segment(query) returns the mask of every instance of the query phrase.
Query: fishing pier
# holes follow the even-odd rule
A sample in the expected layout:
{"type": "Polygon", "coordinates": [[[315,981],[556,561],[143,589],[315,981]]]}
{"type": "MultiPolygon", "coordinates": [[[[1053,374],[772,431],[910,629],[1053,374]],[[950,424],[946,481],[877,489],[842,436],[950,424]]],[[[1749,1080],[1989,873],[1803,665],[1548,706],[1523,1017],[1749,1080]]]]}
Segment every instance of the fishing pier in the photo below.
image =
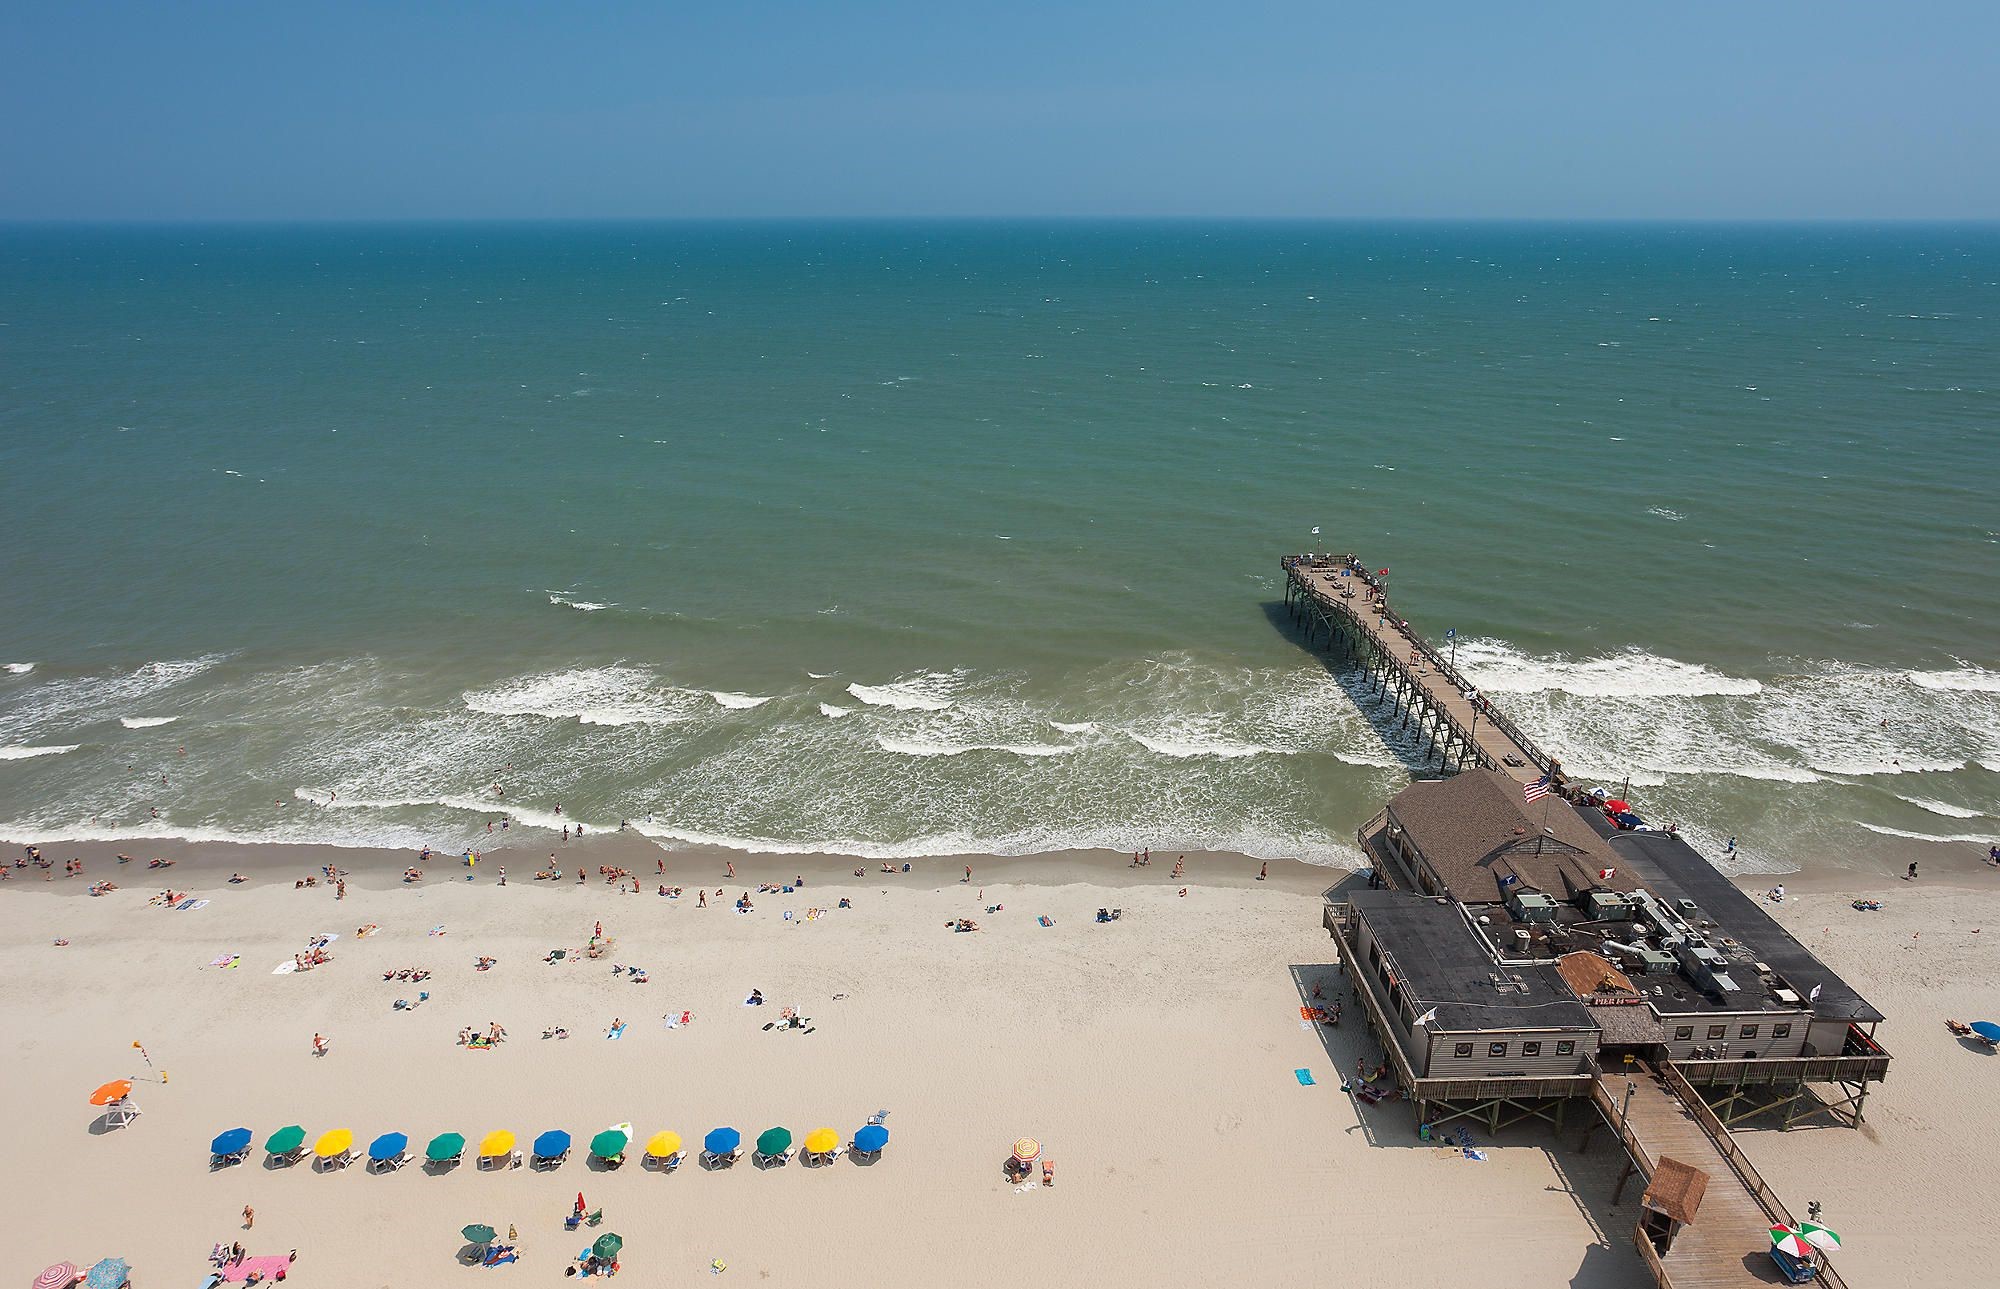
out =
{"type": "MultiPolygon", "coordinates": [[[[1565,780],[1560,764],[1507,718],[1391,607],[1384,576],[1352,556],[1286,556],[1285,606],[1307,644],[1348,662],[1387,737],[1396,732],[1413,779],[1356,832],[1369,878],[1328,893],[1323,916],[1340,967],[1387,1058],[1376,1081],[1357,1080],[1357,1101],[1407,1100],[1428,1137],[1539,1121],[1561,1135],[1568,1110],[1588,1116],[1582,1146],[1607,1126],[1626,1156],[1613,1204],[1636,1174],[1644,1188],[1632,1239],[1660,1289],[1713,1289],[1778,1281],[1772,1235],[1827,1235],[1796,1220],[1746,1157],[1730,1126],[1758,1119],[1787,1130],[1801,1117],[1859,1127],[1870,1084],[1885,1079],[1891,1056],[1874,1037],[1883,1016],[1673,829],[1653,830],[1565,780]]],[[[1836,1289],[1846,1285],[1823,1254],[1834,1239],[1785,1268],[1836,1289]]]]}
{"type": "Polygon", "coordinates": [[[1524,783],[1559,769],[1559,765],[1502,714],[1492,707],[1437,649],[1410,628],[1390,607],[1386,581],[1352,556],[1295,555],[1284,558],[1286,607],[1305,634],[1307,644],[1337,651],[1355,664],[1375,693],[1383,697],[1400,729],[1410,732],[1424,763],[1446,772],[1472,767],[1501,770],[1524,783]]]}

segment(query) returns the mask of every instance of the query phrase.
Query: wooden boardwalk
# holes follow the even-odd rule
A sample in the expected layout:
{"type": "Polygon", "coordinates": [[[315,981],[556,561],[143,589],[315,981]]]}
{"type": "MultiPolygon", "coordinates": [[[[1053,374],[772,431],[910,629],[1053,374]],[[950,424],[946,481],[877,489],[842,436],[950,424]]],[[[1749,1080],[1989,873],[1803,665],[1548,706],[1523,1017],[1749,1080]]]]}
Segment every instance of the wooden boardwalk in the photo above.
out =
{"type": "MultiPolygon", "coordinates": [[[[1711,1179],[1694,1221],[1680,1231],[1667,1253],[1655,1254],[1645,1236],[1637,1237],[1641,1254],[1661,1286],[1671,1289],[1721,1289],[1785,1283],[1770,1255],[1769,1227],[1794,1221],[1726,1131],[1689,1088],[1677,1093],[1671,1069],[1656,1073],[1641,1065],[1626,1074],[1599,1075],[1591,1099],[1617,1134],[1644,1182],[1650,1180],[1662,1157],[1672,1157],[1707,1173],[1711,1179]]],[[[1831,1289],[1845,1289],[1845,1282],[1828,1266],[1816,1283],[1831,1289]]]]}
{"type": "Polygon", "coordinates": [[[1447,657],[1416,633],[1389,607],[1386,591],[1364,565],[1331,557],[1295,556],[1285,562],[1293,593],[1308,600],[1308,609],[1358,635],[1393,674],[1395,684],[1430,709],[1427,715],[1453,734],[1455,744],[1469,744],[1478,763],[1504,771],[1522,782],[1535,780],[1551,767],[1551,759],[1487,701],[1471,697],[1477,690],[1453,668],[1447,657]]]}

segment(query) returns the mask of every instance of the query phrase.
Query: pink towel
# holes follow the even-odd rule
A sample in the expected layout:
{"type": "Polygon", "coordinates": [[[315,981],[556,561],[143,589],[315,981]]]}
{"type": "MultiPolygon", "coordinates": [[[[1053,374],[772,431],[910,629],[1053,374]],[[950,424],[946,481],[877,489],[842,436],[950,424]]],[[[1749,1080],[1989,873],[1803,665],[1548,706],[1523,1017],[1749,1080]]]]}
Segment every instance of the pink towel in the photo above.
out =
{"type": "Polygon", "coordinates": [[[263,1274],[263,1282],[273,1282],[278,1271],[288,1269],[291,1261],[284,1255],[246,1257],[242,1262],[226,1266],[221,1273],[224,1282],[242,1282],[253,1272],[260,1270],[263,1274]]]}

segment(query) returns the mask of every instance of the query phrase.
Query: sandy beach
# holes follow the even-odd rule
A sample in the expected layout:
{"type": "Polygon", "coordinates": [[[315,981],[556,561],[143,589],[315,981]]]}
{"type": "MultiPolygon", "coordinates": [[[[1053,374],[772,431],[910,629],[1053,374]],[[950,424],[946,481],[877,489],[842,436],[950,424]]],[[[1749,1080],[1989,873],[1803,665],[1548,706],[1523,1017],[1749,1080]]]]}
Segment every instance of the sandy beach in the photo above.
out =
{"type": "MultiPolygon", "coordinates": [[[[1462,1275],[1471,1248],[1489,1285],[1635,1286],[1649,1281],[1628,1244],[1634,1196],[1609,1206],[1620,1158],[1602,1134],[1579,1156],[1580,1118],[1561,1142],[1525,1127],[1475,1141],[1484,1160],[1417,1140],[1407,1106],[1362,1107],[1340,1091],[1340,1072],[1380,1056],[1353,1007],[1337,1031],[1302,1024],[1301,995],[1342,996],[1318,902],[1341,871],[1203,855],[1175,882],[1169,856],[1140,871],[1109,854],[930,860],[889,876],[851,859],[674,854],[619,895],[593,872],[661,853],[608,840],[565,853],[566,881],[534,882],[535,853],[489,855],[475,870],[441,856],[421,884],[398,880],[408,855],[183,846],[165,871],[86,850],[82,879],[18,869],[0,890],[0,951],[14,1131],[0,1147],[20,1188],[0,1219],[1,1274],[22,1283],[50,1260],[126,1256],[139,1283],[198,1283],[212,1244],[240,1239],[254,1255],[299,1251],[289,1282],[341,1286],[554,1276],[589,1240],[561,1225],[579,1190],[625,1240],[624,1273],[650,1285],[709,1272],[783,1285],[1037,1282],[1047,1284],[1422,1282],[1462,1275]],[[558,1170],[268,1168],[259,1147],[242,1166],[210,1170],[209,1139],[240,1124],[262,1139],[288,1125],[411,1136],[414,1154],[436,1133],[571,1131],[580,1149],[558,1170]],[[664,1127],[693,1142],[710,1127],[854,1130],[882,1110],[893,1139],[879,1160],[776,1168],[601,1169],[580,1148],[601,1127],[631,1121],[639,1141],[664,1127]],[[456,1263],[471,1222],[518,1228],[521,1263],[488,1271],[456,1263]],[[142,1118],[106,1131],[85,1098],[105,1080],[131,1076],[142,1118]],[[1039,1137],[1057,1183],[1016,1188],[1001,1172],[1012,1141],[1039,1137]],[[603,959],[544,962],[551,949],[579,950],[600,920],[613,945],[603,959]],[[318,933],[338,936],[316,970],[275,974],[318,933]],[[345,896],[294,884],[330,861],[352,871],[345,896]],[[509,1037],[494,1050],[467,1050],[456,1035],[499,1022],[509,1037]],[[167,885],[210,903],[181,911],[147,904],[167,885]],[[805,1031],[773,1028],[786,1005],[809,1018],[805,1031]],[[403,966],[432,972],[421,984],[382,978],[403,966]],[[122,889],[91,899],[87,883],[108,876],[122,889]],[[793,894],[756,893],[804,875],[793,894]]],[[[1848,1277],[1877,1283],[1919,1250],[1940,1273],[1974,1271],[1981,1255],[1935,1235],[1970,1224],[1994,1102],[1969,1088],[1993,1063],[1947,1035],[1937,1017],[1977,1013],[1994,974],[1972,926],[1997,906],[1993,894],[1895,884],[1883,913],[1856,914],[1845,890],[1792,896],[1781,915],[1894,1018],[1883,1034],[1898,1060],[1868,1105],[1869,1129],[1746,1133],[1751,1155],[1796,1206],[1817,1197],[1849,1240],[1848,1277]]]]}

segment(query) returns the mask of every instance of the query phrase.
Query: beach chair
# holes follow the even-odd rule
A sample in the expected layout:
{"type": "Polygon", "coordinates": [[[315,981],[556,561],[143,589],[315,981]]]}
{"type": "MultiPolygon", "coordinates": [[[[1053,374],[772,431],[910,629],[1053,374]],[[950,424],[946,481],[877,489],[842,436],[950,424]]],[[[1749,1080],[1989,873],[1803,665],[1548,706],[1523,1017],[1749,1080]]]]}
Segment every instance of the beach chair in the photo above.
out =
{"type": "Polygon", "coordinates": [[[725,1167],[735,1162],[742,1152],[741,1146],[726,1152],[712,1152],[704,1149],[699,1156],[700,1162],[705,1166],[711,1168],[725,1167]]]}
{"type": "Polygon", "coordinates": [[[119,1098],[108,1103],[105,1108],[104,1121],[107,1127],[125,1127],[141,1115],[141,1110],[127,1098],[119,1098]]]}

